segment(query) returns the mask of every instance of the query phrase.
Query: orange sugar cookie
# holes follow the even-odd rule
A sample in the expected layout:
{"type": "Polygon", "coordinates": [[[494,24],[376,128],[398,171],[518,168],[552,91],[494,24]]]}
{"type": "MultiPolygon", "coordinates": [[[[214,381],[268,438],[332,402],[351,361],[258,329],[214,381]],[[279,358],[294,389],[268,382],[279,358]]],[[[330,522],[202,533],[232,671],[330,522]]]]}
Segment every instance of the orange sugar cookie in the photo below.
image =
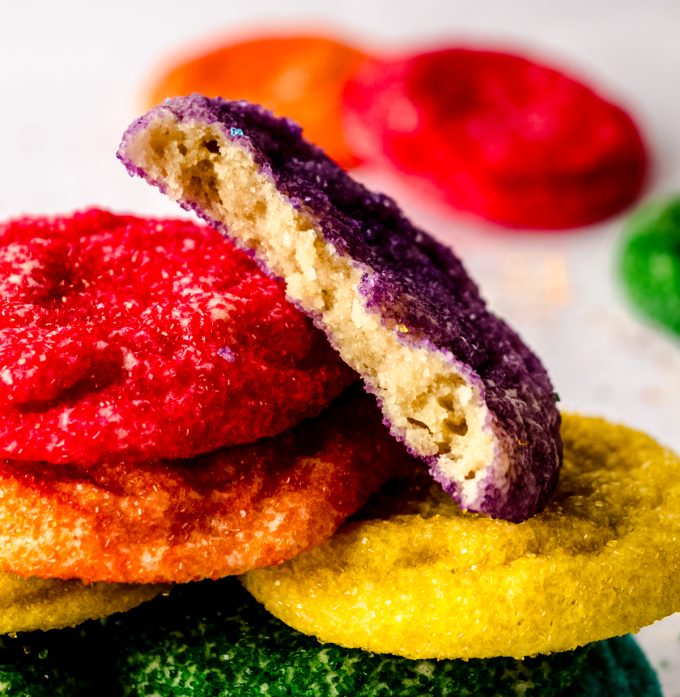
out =
{"type": "Polygon", "coordinates": [[[119,459],[88,467],[0,460],[0,570],[35,576],[132,583],[180,582],[242,573],[254,567],[280,563],[328,539],[344,519],[362,506],[368,496],[396,471],[412,462],[404,449],[389,436],[374,401],[357,387],[337,400],[322,415],[280,435],[251,444],[227,448],[188,460],[131,462],[119,459]]]}

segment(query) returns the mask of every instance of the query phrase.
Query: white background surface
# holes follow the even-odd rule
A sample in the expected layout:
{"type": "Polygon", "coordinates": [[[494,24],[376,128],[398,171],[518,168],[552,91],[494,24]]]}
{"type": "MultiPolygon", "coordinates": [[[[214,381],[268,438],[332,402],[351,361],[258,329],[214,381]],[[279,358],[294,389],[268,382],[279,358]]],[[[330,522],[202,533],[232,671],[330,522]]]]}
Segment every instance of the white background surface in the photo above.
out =
{"type": "MultiPolygon", "coordinates": [[[[645,199],[680,189],[680,4],[672,0],[651,2],[574,0],[568,3],[544,1],[373,2],[346,0],[342,3],[192,0],[188,3],[120,0],[113,4],[0,0],[0,219],[24,213],[65,213],[94,203],[120,211],[177,215],[178,209],[149,187],[128,177],[114,155],[123,129],[141,110],[141,97],[153,71],[171,51],[201,38],[276,26],[325,28],[369,47],[397,49],[444,39],[513,47],[570,68],[633,110],[654,154],[654,170],[645,199]]],[[[619,231],[626,214],[577,232],[542,234],[513,233],[466,218],[443,217],[425,209],[395,180],[366,168],[359,174],[372,186],[390,190],[418,223],[455,247],[481,285],[492,307],[516,326],[547,364],[565,409],[603,415],[648,431],[666,444],[680,451],[680,339],[645,325],[627,306],[613,271],[619,231]]],[[[668,697],[680,697],[680,614],[641,632],[641,642],[657,667],[668,697]]]]}

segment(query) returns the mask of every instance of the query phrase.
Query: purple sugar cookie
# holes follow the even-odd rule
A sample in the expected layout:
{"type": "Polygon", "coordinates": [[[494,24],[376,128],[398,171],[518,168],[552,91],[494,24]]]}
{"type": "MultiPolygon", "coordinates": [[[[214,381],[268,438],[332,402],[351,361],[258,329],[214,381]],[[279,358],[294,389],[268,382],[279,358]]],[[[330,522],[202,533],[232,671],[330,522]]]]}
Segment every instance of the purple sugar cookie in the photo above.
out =
{"type": "Polygon", "coordinates": [[[561,460],[560,421],[551,384],[543,366],[512,329],[488,311],[477,288],[453,253],[407,220],[392,199],[369,191],[303,138],[299,126],[246,102],[227,102],[195,95],[167,101],[133,123],[125,134],[118,155],[130,172],[141,176],[250,251],[269,272],[286,280],[288,296],[324,330],[345,361],[362,375],[367,389],[376,395],[392,433],[429,464],[433,476],[465,509],[519,522],[542,510],[554,489],[561,460]]]}

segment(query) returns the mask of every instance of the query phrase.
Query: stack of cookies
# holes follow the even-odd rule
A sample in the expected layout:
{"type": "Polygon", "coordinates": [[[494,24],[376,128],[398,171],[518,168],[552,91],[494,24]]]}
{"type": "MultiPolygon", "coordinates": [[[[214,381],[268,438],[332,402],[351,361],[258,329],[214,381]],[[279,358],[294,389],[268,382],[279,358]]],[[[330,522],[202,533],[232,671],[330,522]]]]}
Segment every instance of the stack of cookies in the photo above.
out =
{"type": "Polygon", "coordinates": [[[2,621],[5,632],[64,626],[126,608],[160,592],[164,595],[123,615],[81,628],[16,639],[36,660],[24,671],[14,662],[13,673],[28,681],[40,664],[43,685],[29,694],[252,695],[660,695],[656,677],[628,633],[679,609],[680,460],[644,435],[592,418],[560,415],[547,371],[511,328],[490,312],[456,256],[404,218],[392,199],[369,192],[303,138],[297,126],[252,105],[193,97],[168,101],[131,125],[118,155],[132,173],[141,175],[208,222],[211,228],[90,211],[70,219],[17,221],[4,227],[8,284],[7,357],[1,375],[15,439],[5,438],[1,566],[15,590],[2,621]],[[87,651],[87,661],[73,661],[75,651],[87,651]]]}

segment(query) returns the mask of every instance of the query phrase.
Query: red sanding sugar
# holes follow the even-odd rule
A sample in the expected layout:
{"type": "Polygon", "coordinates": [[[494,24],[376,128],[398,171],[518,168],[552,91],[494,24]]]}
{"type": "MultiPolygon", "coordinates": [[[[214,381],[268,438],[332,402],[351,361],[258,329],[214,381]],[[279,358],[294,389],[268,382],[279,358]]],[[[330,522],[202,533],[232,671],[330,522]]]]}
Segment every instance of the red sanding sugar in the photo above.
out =
{"type": "Polygon", "coordinates": [[[285,300],[282,284],[264,276],[252,260],[213,230],[187,221],[143,219],[90,210],[65,218],[25,218],[0,225],[0,456],[15,460],[89,464],[117,454],[134,459],[188,457],[226,445],[244,443],[285,430],[307,416],[316,414],[354,378],[317,329],[285,300]]]}
{"type": "Polygon", "coordinates": [[[563,228],[591,223],[612,214],[629,204],[641,190],[647,165],[646,152],[639,131],[628,114],[583,84],[559,71],[517,55],[493,51],[452,48],[397,59],[368,61],[346,88],[344,98],[345,119],[350,141],[365,158],[386,158],[402,172],[413,177],[425,193],[454,208],[469,211],[505,225],[534,228],[563,228]]]}

